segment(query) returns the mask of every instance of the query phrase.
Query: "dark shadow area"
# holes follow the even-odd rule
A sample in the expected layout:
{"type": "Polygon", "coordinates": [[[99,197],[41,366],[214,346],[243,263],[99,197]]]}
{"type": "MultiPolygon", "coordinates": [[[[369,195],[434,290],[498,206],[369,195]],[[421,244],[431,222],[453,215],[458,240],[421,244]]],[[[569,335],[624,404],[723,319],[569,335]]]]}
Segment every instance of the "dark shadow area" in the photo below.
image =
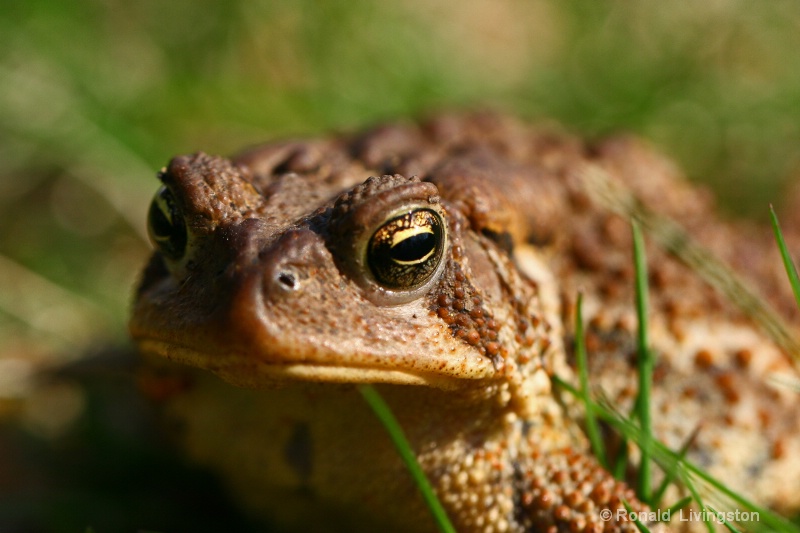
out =
{"type": "Polygon", "coordinates": [[[85,397],[84,412],[64,434],[54,438],[38,436],[17,424],[0,425],[0,529],[3,533],[74,532],[92,531],[96,533],[134,531],[177,532],[264,531],[239,513],[221,486],[211,474],[188,465],[175,451],[159,426],[157,411],[137,391],[134,384],[135,354],[117,350],[100,353],[80,363],[43,378],[54,382],[69,382],[83,391],[85,397]]]}

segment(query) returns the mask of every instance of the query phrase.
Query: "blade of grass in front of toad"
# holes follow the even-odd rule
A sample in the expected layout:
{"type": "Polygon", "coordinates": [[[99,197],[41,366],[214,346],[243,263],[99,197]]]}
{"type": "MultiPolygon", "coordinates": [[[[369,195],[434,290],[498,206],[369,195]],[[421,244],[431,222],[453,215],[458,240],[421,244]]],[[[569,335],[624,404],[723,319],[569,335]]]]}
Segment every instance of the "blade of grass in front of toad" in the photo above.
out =
{"type": "Polygon", "coordinates": [[[687,496],[682,498],[672,505],[667,508],[666,515],[671,516],[675,512],[684,508],[693,501],[693,496],[687,496]]]}
{"type": "MultiPolygon", "coordinates": [[[[690,477],[686,476],[683,481],[692,496],[693,500],[697,503],[701,511],[705,511],[707,507],[698,491],[697,490],[692,479],[690,477]]],[[[705,514],[703,514],[704,517],[703,522],[707,529],[709,533],[714,533],[714,528],[710,521],[705,518],[705,514]]]]}
{"type": "Polygon", "coordinates": [[[790,255],[781,230],[779,224],[777,216],[772,206],[770,204],[770,214],[771,222],[776,241],[778,245],[789,281],[792,288],[795,299],[800,308],[800,280],[795,266],[790,255]]]}
{"type": "Polygon", "coordinates": [[[598,460],[604,468],[608,469],[608,461],[596,417],[592,408],[592,403],[587,401],[589,397],[589,390],[588,365],[583,327],[582,308],[582,294],[579,293],[577,299],[575,322],[575,342],[576,362],[579,374],[581,396],[585,410],[585,422],[587,435],[589,439],[594,453],[598,460]]]}
{"type": "Polygon", "coordinates": [[[629,517],[631,517],[637,529],[642,533],[649,533],[649,528],[642,523],[627,500],[621,499],[623,504],[628,513],[629,517]]]}
{"type": "Polygon", "coordinates": [[[628,441],[623,436],[620,443],[619,450],[615,458],[615,462],[611,468],[611,472],[616,479],[620,480],[624,480],[627,472],[629,461],[628,441]]]}
{"type": "Polygon", "coordinates": [[[638,365],[639,387],[637,402],[638,409],[637,414],[641,429],[641,440],[638,444],[641,451],[641,460],[638,474],[639,494],[644,501],[649,502],[652,491],[651,482],[650,445],[652,438],[652,427],[650,413],[650,399],[654,361],[649,346],[647,317],[648,299],[646,258],[643,237],[638,222],[634,219],[632,223],[633,244],[635,272],[636,305],[638,320],[638,365]]]}
{"type": "Polygon", "coordinates": [[[445,510],[435,493],[428,479],[417,461],[412,449],[400,425],[394,416],[389,407],[374,387],[370,385],[359,385],[357,389],[383,425],[414,480],[433,516],[440,531],[444,533],[456,533],[455,529],[449,520],[445,510]]]}
{"type": "Polygon", "coordinates": [[[660,506],[662,499],[668,488],[673,482],[677,475],[677,468],[685,458],[691,445],[694,442],[699,431],[700,426],[695,428],[695,429],[685,441],[678,453],[678,460],[672,469],[664,469],[664,477],[661,483],[652,496],[652,504],[656,506],[660,506]]]}
{"type": "Polygon", "coordinates": [[[720,513],[710,506],[706,507],[720,518],[722,523],[727,529],[733,533],[741,533],[741,531],[733,526],[723,513],[720,513]]]}

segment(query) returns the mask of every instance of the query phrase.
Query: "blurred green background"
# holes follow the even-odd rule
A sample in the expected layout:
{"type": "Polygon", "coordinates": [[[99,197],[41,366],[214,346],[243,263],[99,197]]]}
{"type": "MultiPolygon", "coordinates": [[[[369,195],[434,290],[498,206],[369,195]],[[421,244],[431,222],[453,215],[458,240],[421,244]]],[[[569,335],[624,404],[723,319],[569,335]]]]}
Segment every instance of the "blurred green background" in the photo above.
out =
{"type": "MultiPolygon", "coordinates": [[[[99,373],[78,363],[128,352],[124,321],[137,272],[149,253],[143,217],[156,186],[154,174],[172,155],[200,150],[223,154],[272,138],[352,129],[377,121],[423,114],[441,108],[495,107],[537,120],[555,120],[591,138],[623,129],[643,136],[675,158],[690,177],[716,189],[729,215],[764,217],[768,201],[779,203],[781,187],[800,176],[800,3],[793,0],[688,2],[523,0],[267,1],[230,1],[6,0],[0,8],[0,413],[5,421],[0,434],[0,531],[77,531],[96,524],[96,532],[151,527],[150,516],[169,516],[153,526],[162,531],[185,531],[191,515],[181,503],[167,504],[173,478],[195,479],[197,472],[169,469],[178,459],[151,455],[151,448],[136,443],[148,426],[140,421],[128,363],[108,363],[99,373]],[[40,377],[67,364],[79,367],[76,375],[40,377]],[[110,382],[125,390],[122,401],[105,396],[110,382]],[[165,473],[157,490],[147,468],[165,473]]],[[[201,517],[195,531],[219,524],[201,517]]],[[[222,529],[238,519],[224,514],[222,529]]]]}

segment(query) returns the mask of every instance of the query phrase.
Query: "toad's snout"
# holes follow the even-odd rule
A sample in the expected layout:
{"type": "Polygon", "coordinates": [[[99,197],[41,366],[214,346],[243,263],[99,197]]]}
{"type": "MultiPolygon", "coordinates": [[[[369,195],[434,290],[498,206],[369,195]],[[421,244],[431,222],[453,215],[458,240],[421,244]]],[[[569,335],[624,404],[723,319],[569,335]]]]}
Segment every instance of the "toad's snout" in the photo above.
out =
{"type": "Polygon", "coordinates": [[[295,229],[287,232],[283,235],[273,244],[259,254],[258,262],[261,268],[262,288],[266,300],[280,299],[298,295],[320,271],[333,266],[333,259],[320,236],[307,229],[295,229]]]}

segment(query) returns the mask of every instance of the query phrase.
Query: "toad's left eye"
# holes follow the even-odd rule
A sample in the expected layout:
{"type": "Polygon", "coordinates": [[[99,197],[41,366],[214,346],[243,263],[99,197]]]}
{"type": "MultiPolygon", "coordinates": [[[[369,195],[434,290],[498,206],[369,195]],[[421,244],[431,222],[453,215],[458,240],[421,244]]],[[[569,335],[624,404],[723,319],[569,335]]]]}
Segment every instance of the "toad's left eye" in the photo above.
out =
{"type": "Polygon", "coordinates": [[[148,214],[148,232],[152,242],[167,258],[175,260],[182,258],[186,250],[187,240],[187,229],[182,215],[170,190],[166,187],[161,187],[152,201],[148,214]]]}
{"type": "Polygon", "coordinates": [[[443,223],[438,213],[429,209],[419,208],[397,216],[387,221],[372,235],[367,248],[367,262],[376,281],[384,287],[394,290],[410,290],[421,286],[433,276],[442,259],[445,241],[443,223]]]}

